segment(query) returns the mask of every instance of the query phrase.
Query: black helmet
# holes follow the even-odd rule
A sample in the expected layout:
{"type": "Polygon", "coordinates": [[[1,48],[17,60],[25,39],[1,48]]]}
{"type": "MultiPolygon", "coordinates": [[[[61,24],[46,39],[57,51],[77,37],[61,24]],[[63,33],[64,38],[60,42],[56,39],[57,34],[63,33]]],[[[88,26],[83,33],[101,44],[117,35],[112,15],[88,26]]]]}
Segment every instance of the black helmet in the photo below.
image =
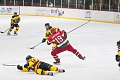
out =
{"type": "Polygon", "coordinates": [[[45,26],[50,26],[50,24],[48,23],[46,23],[45,26]]]}
{"type": "Polygon", "coordinates": [[[30,56],[29,54],[26,58],[26,60],[28,60],[32,58],[31,54],[30,56]]]}
{"type": "Polygon", "coordinates": [[[117,46],[120,46],[120,39],[117,43],[117,46]]]}
{"type": "Polygon", "coordinates": [[[14,12],[14,14],[17,14],[17,12],[14,12]]]}

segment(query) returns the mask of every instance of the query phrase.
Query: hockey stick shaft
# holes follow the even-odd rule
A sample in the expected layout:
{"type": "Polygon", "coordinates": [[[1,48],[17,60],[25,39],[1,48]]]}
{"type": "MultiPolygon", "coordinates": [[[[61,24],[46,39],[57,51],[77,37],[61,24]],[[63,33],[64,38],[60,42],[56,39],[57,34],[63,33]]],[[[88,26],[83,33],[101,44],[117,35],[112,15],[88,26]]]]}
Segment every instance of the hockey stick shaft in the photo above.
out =
{"type": "Polygon", "coordinates": [[[29,49],[33,49],[42,43],[41,41],[40,43],[39,43],[29,49]]]}
{"type": "Polygon", "coordinates": [[[9,31],[9,28],[4,31],[0,31],[1,33],[5,33],[8,29],[9,31]]]}
{"type": "Polygon", "coordinates": [[[75,28],[67,33],[67,34],[70,33],[75,30],[83,26],[89,22],[90,22],[90,20],[85,23],[75,28]]]}
{"type": "Polygon", "coordinates": [[[41,44],[42,42],[39,43],[34,46],[34,48],[41,44]]]}
{"type": "Polygon", "coordinates": [[[3,64],[3,66],[16,66],[18,65],[7,64],[3,64]]]}

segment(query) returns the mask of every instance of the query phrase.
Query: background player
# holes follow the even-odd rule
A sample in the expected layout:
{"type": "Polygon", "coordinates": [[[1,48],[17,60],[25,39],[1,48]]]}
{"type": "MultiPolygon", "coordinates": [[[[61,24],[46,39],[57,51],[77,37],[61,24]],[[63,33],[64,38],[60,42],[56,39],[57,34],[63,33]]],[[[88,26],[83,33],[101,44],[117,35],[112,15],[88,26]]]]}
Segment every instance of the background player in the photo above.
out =
{"type": "MultiPolygon", "coordinates": [[[[48,23],[45,24],[46,32],[46,33],[43,39],[42,38],[42,43],[46,42],[46,41],[51,34],[50,29],[53,28],[54,28],[54,26],[50,26],[50,24],[48,23]]],[[[56,47],[56,44],[53,44],[53,48],[56,47]]],[[[59,29],[59,28],[55,28],[57,32],[59,29]]]]}
{"type": "Polygon", "coordinates": [[[14,14],[11,19],[11,24],[10,22],[11,26],[7,34],[8,35],[10,35],[11,32],[14,28],[15,26],[16,28],[14,32],[14,36],[15,34],[16,36],[19,29],[20,26],[18,24],[20,21],[20,16],[16,14],[18,13],[16,12],[14,12],[14,14]]]}
{"type": "Polygon", "coordinates": [[[49,75],[53,76],[53,72],[48,72],[51,71],[61,72],[65,72],[65,70],[64,69],[60,69],[55,66],[52,65],[39,60],[37,58],[33,57],[30,55],[29,54],[26,58],[27,63],[23,66],[25,67],[23,67],[19,65],[17,65],[17,69],[22,71],[25,72],[29,72],[31,70],[36,72],[37,74],[42,75],[49,75]]]}
{"type": "Polygon", "coordinates": [[[117,43],[118,51],[116,56],[115,54],[116,60],[118,63],[119,61],[118,65],[120,68],[120,39],[117,43]]]}
{"type": "Polygon", "coordinates": [[[50,31],[52,34],[49,36],[48,40],[47,44],[48,43],[49,46],[51,43],[55,43],[56,44],[56,48],[55,49],[51,51],[51,55],[52,55],[56,62],[52,62],[55,64],[59,64],[60,63],[60,59],[57,54],[58,54],[64,51],[69,51],[73,53],[78,57],[83,60],[85,59],[85,55],[84,57],[75,49],[74,49],[67,39],[67,34],[65,30],[60,31],[60,30],[56,32],[55,28],[51,28],[50,31]]]}

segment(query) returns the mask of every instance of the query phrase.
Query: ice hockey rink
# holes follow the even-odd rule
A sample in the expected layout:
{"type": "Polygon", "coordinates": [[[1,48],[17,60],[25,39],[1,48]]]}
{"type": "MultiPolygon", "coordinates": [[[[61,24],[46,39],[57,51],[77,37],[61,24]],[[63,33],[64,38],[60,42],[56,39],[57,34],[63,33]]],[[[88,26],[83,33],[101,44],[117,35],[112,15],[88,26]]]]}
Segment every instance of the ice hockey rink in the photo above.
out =
{"type": "MultiPolygon", "coordinates": [[[[57,73],[53,76],[38,75],[34,72],[22,72],[18,70],[17,70],[16,66],[3,66],[3,62],[5,64],[9,64],[18,65],[16,64],[24,65],[25,63],[25,58],[27,55],[31,55],[36,57],[42,61],[52,64],[54,60],[51,55],[52,45],[49,45],[49,46],[45,43],[41,44],[33,49],[33,50],[26,48],[28,47],[32,47],[42,41],[43,38],[45,34],[45,29],[44,24],[47,22],[56,27],[58,27],[62,30],[63,29],[67,31],[68,32],[73,29],[88,21],[77,20],[73,20],[58,18],[43,17],[37,16],[21,16],[20,29],[18,33],[18,36],[14,36],[12,31],[11,36],[7,36],[7,33],[0,33],[0,80],[51,80],[120,80],[120,74],[118,66],[118,64],[115,60],[115,56],[117,53],[117,48],[116,43],[120,38],[120,24],[103,23],[99,22],[92,22],[92,21],[76,30],[68,34],[68,39],[73,47],[77,49],[82,55],[86,56],[86,61],[83,61],[79,59],[72,53],[67,51],[59,54],[59,56],[61,59],[61,65],[56,65],[57,67],[65,69],[67,71],[64,73],[57,73]]],[[[0,31],[4,31],[8,28],[10,27],[10,20],[11,16],[6,16],[2,15],[1,17],[0,15],[0,31]]]]}

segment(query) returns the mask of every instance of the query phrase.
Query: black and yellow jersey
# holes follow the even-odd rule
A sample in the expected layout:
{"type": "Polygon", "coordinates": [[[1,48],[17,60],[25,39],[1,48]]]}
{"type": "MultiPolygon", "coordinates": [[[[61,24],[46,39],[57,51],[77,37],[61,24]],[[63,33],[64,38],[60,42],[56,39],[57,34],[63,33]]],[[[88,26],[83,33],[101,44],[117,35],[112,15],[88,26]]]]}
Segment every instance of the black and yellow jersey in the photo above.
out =
{"type": "Polygon", "coordinates": [[[11,24],[18,24],[20,21],[20,16],[18,15],[14,16],[14,14],[11,18],[11,24]]]}
{"type": "MultiPolygon", "coordinates": [[[[46,41],[51,34],[50,30],[51,28],[55,28],[56,29],[56,33],[59,29],[60,28],[56,28],[53,26],[49,26],[49,29],[46,30],[46,33],[44,39],[46,39],[46,41]]],[[[56,47],[56,45],[57,44],[53,43],[53,47],[56,47]]]]}
{"type": "Polygon", "coordinates": [[[120,57],[120,47],[118,47],[118,50],[117,55],[119,55],[120,57]]]}
{"type": "Polygon", "coordinates": [[[27,71],[32,70],[36,72],[36,69],[37,71],[39,64],[40,66],[40,62],[37,58],[33,57],[34,58],[29,59],[26,64],[25,64],[23,69],[21,70],[24,72],[29,72],[27,71]]]}
{"type": "Polygon", "coordinates": [[[46,29],[46,31],[44,39],[49,39],[47,38],[51,35],[50,30],[52,28],[54,28],[54,26],[49,26],[49,29],[46,29]]]}

